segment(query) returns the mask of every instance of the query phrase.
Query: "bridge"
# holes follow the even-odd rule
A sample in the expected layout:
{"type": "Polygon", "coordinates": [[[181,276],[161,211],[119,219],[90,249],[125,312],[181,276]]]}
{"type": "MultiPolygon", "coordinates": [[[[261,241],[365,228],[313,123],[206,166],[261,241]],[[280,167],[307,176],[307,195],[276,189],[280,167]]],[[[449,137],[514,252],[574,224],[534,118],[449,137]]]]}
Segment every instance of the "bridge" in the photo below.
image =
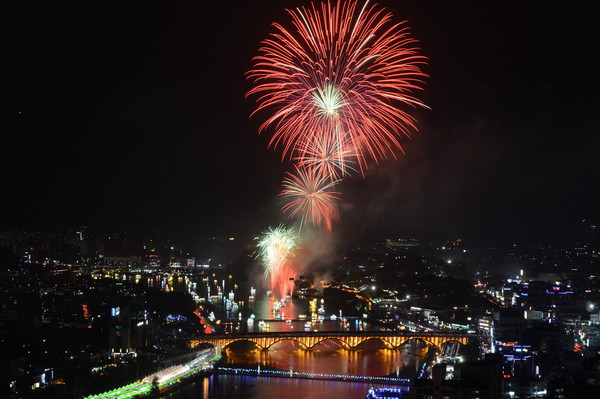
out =
{"type": "Polygon", "coordinates": [[[262,350],[266,350],[276,343],[285,340],[292,340],[297,342],[305,349],[311,349],[321,342],[327,340],[335,340],[339,342],[347,349],[355,349],[364,342],[375,339],[381,341],[387,348],[394,349],[399,347],[411,340],[419,340],[430,346],[440,348],[447,343],[455,342],[464,345],[476,336],[472,334],[449,332],[418,332],[418,333],[399,331],[336,331],[324,332],[269,332],[249,334],[209,335],[199,338],[189,340],[189,345],[193,348],[202,343],[209,343],[224,348],[237,341],[248,341],[254,343],[262,350]]]}

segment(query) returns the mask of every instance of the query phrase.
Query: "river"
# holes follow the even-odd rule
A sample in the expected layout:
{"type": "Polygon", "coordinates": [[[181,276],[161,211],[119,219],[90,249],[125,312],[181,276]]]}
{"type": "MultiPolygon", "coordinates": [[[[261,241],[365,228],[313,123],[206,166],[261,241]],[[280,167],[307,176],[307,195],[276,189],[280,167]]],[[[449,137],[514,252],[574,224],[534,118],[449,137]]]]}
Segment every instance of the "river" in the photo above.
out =
{"type": "MultiPolygon", "coordinates": [[[[364,343],[360,350],[351,351],[341,348],[337,341],[325,341],[310,351],[301,349],[294,341],[284,341],[274,345],[269,351],[259,351],[250,344],[238,343],[225,350],[226,357],[224,367],[247,367],[256,369],[260,363],[262,369],[273,367],[284,370],[291,370],[315,373],[372,376],[396,375],[402,378],[414,378],[421,369],[426,357],[427,349],[423,344],[411,341],[399,350],[382,349],[379,342],[364,343]]],[[[338,397],[346,399],[355,398],[364,398],[370,387],[381,387],[385,384],[374,384],[267,377],[258,377],[227,375],[213,375],[201,379],[171,394],[166,398],[179,399],[222,398],[241,399],[263,398],[276,399],[327,398],[338,397]]]]}
{"type": "MultiPolygon", "coordinates": [[[[346,350],[336,340],[326,340],[311,350],[304,350],[295,341],[283,341],[275,344],[267,351],[260,351],[250,342],[237,342],[225,349],[223,366],[227,367],[272,368],[312,373],[375,376],[395,376],[412,379],[420,373],[427,358],[427,347],[422,342],[410,341],[398,350],[385,349],[380,341],[374,340],[363,343],[358,350],[346,350]]],[[[158,281],[156,285],[161,285],[168,290],[183,291],[195,291],[199,296],[212,301],[217,307],[216,316],[230,325],[230,333],[270,331],[339,331],[372,330],[373,326],[355,319],[347,319],[336,309],[331,309],[326,301],[317,298],[316,306],[318,315],[324,318],[310,323],[311,313],[309,299],[301,297],[279,303],[284,306],[273,312],[275,301],[264,292],[256,292],[255,299],[250,298],[249,292],[233,289],[233,294],[215,296],[216,285],[198,282],[197,287],[191,280],[180,278],[158,281]],[[297,321],[305,315],[307,320],[297,321]],[[227,299],[231,300],[228,308],[227,299]]],[[[226,398],[230,399],[245,398],[293,399],[310,398],[364,398],[371,385],[366,383],[226,375],[212,375],[200,379],[165,397],[175,399],[226,398]]],[[[375,388],[384,384],[373,384],[375,388]]]]}
{"type": "Polygon", "coordinates": [[[291,399],[324,398],[364,399],[370,387],[381,387],[385,385],[377,384],[353,383],[330,381],[276,378],[272,377],[256,377],[225,375],[211,375],[185,387],[165,397],[171,399],[242,399],[291,399]]]}

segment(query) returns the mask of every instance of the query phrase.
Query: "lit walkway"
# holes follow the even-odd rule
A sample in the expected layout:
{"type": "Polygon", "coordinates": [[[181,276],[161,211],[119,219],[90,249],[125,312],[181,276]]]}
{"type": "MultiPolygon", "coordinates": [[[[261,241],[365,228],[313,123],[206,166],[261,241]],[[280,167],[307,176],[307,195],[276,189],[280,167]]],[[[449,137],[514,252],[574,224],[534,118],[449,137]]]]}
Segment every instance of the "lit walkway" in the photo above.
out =
{"type": "Polygon", "coordinates": [[[170,367],[148,376],[139,381],[130,384],[104,393],[88,396],[84,399],[121,399],[132,398],[139,395],[148,394],[152,388],[152,382],[156,375],[159,388],[162,389],[168,386],[176,383],[181,379],[206,370],[212,367],[212,363],[220,358],[220,352],[217,348],[205,350],[197,357],[193,360],[184,364],[170,367]]]}

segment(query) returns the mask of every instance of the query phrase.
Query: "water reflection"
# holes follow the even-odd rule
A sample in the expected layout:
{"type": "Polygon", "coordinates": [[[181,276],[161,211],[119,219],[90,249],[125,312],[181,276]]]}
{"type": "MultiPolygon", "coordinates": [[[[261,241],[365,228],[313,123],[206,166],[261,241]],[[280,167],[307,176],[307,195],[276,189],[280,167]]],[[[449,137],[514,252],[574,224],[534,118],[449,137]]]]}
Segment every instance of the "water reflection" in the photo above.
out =
{"type": "Polygon", "coordinates": [[[391,349],[383,348],[381,341],[374,339],[360,345],[358,350],[344,349],[338,340],[326,340],[318,344],[311,350],[304,350],[296,341],[286,340],[274,344],[269,350],[260,350],[251,343],[247,342],[236,342],[225,350],[226,358],[225,362],[226,366],[246,366],[254,369],[260,364],[262,368],[274,367],[278,369],[314,373],[324,373],[372,376],[386,376],[392,374],[401,378],[414,378],[427,355],[427,348],[423,343],[416,341],[410,341],[399,349],[391,349]]]}
{"type": "MultiPolygon", "coordinates": [[[[381,348],[381,342],[374,340],[362,343],[359,350],[345,350],[336,340],[327,340],[316,346],[314,350],[303,350],[295,341],[283,341],[276,344],[268,351],[260,351],[250,343],[237,342],[226,350],[225,366],[256,368],[261,364],[261,371],[269,367],[313,373],[375,376],[396,375],[402,378],[414,378],[426,358],[427,348],[422,342],[410,341],[397,350],[381,348]]],[[[383,388],[384,384],[370,384],[349,382],[227,375],[214,375],[204,378],[166,397],[171,399],[226,398],[247,398],[292,399],[325,397],[364,398],[370,386],[383,388]]]]}
{"type": "Polygon", "coordinates": [[[215,317],[224,321],[237,322],[226,332],[301,331],[341,331],[372,330],[371,326],[354,318],[345,318],[340,309],[333,308],[324,298],[287,298],[283,300],[276,300],[264,290],[248,287],[241,287],[227,279],[171,274],[142,274],[134,272],[123,273],[115,272],[112,277],[119,280],[127,280],[135,284],[159,289],[168,292],[179,292],[191,294],[198,304],[209,303],[215,307],[215,317]]]}
{"type": "MultiPolygon", "coordinates": [[[[229,280],[168,275],[157,275],[151,276],[129,275],[130,281],[171,292],[190,292],[198,302],[211,302],[215,307],[216,318],[229,321],[230,332],[289,331],[343,331],[372,330],[373,326],[353,318],[345,318],[339,309],[332,308],[328,302],[319,298],[312,308],[309,298],[295,298],[277,303],[263,291],[247,288],[241,289],[229,280]],[[322,319],[310,320],[315,313],[322,319]]],[[[250,342],[236,342],[225,350],[224,366],[236,366],[272,368],[312,373],[376,376],[397,376],[401,378],[414,378],[422,368],[427,358],[427,348],[422,342],[410,341],[397,350],[386,349],[381,341],[374,339],[361,344],[358,350],[347,350],[336,340],[325,340],[311,350],[302,349],[296,341],[287,340],[276,343],[267,351],[261,351],[250,342]]],[[[171,398],[245,398],[294,399],[298,398],[342,396],[346,398],[364,398],[369,388],[369,384],[328,381],[222,375],[214,375],[202,379],[166,397],[171,398]]]]}
{"type": "Polygon", "coordinates": [[[383,384],[371,384],[347,382],[280,378],[268,377],[255,377],[228,375],[214,375],[202,379],[195,383],[184,387],[180,390],[164,397],[171,399],[261,399],[265,398],[274,399],[336,398],[341,397],[348,399],[364,399],[370,387],[383,387],[383,384]]]}

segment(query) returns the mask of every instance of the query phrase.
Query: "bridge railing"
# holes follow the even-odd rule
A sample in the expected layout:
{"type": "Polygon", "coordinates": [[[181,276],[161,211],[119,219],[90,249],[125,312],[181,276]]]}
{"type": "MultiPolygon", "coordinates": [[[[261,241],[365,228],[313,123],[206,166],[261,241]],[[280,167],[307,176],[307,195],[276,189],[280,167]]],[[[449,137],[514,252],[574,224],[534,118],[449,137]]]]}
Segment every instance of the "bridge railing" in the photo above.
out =
{"type": "Polygon", "coordinates": [[[405,385],[409,385],[413,382],[408,378],[381,377],[356,375],[334,374],[301,372],[292,370],[287,371],[283,370],[267,370],[243,368],[235,368],[219,367],[212,371],[215,372],[224,372],[230,374],[245,374],[271,376],[294,378],[319,379],[334,380],[344,380],[366,382],[381,382],[405,385]]]}
{"type": "Polygon", "coordinates": [[[396,336],[409,337],[422,337],[426,336],[433,337],[456,338],[460,337],[473,338],[477,335],[472,333],[450,332],[415,332],[393,331],[319,331],[315,332],[313,331],[303,332],[283,331],[281,332],[259,332],[255,333],[215,334],[206,335],[197,339],[211,339],[234,338],[277,337],[289,336],[293,337],[324,336],[322,335],[343,337],[350,336],[357,336],[361,337],[365,336],[380,337],[396,336]]]}

